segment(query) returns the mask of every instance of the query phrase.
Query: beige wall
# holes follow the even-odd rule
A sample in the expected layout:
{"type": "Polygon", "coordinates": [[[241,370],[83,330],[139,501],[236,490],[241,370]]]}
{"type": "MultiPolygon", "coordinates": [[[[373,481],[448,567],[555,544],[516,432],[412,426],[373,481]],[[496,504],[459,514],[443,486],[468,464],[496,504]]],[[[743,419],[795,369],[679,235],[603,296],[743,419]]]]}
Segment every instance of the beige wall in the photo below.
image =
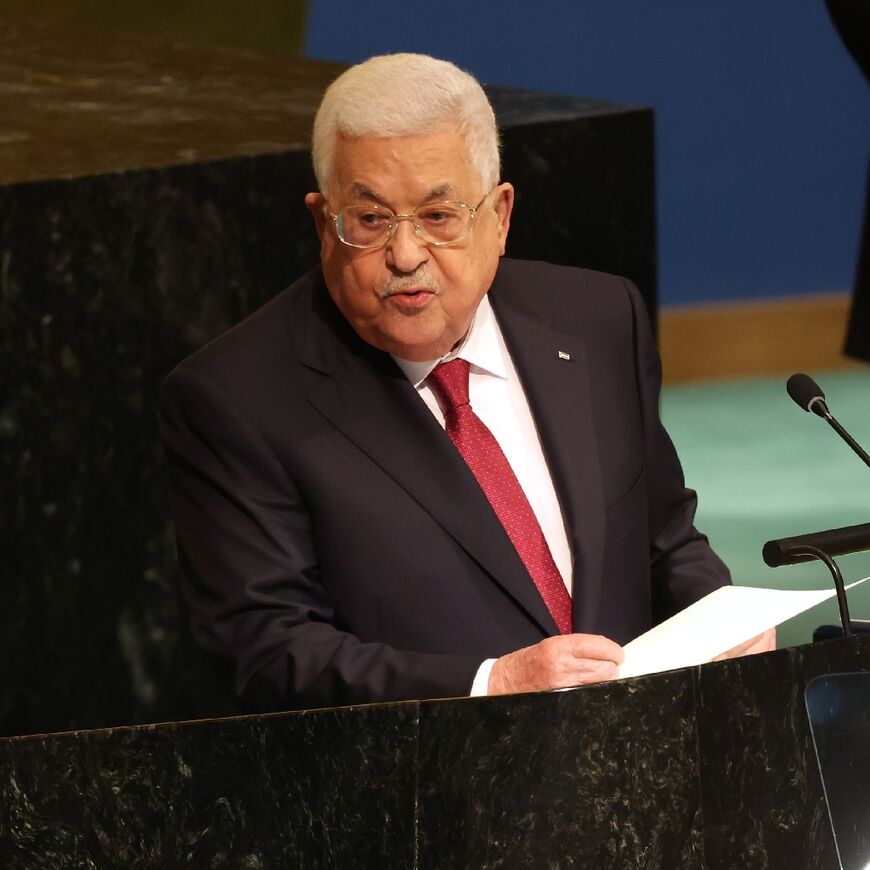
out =
{"type": "Polygon", "coordinates": [[[850,302],[849,294],[835,293],[747,302],[710,304],[662,309],[659,314],[659,343],[665,381],[671,383],[700,380],[792,373],[797,371],[850,368],[860,365],[843,355],[842,351],[850,302]]]}

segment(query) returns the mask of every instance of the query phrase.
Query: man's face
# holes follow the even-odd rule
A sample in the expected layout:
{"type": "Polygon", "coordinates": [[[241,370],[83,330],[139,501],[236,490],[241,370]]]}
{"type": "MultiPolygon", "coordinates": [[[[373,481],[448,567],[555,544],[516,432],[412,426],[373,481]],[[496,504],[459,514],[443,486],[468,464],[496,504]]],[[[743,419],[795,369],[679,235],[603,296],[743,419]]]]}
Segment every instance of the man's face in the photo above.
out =
{"type": "Polygon", "coordinates": [[[389,241],[382,248],[360,249],[347,246],[337,238],[335,225],[324,212],[324,203],[334,213],[344,206],[378,204],[405,215],[424,204],[451,200],[475,206],[487,193],[472,166],[463,139],[452,126],[427,135],[394,137],[337,137],[329,188],[325,194],[307,194],[306,203],[314,216],[321,242],[321,258],[328,291],[345,318],[366,342],[404,359],[417,361],[439,358],[464,337],[478,304],[492,283],[500,256],[504,254],[514,192],[510,184],[499,185],[486,199],[464,240],[442,247],[430,246],[415,234],[411,221],[400,221],[389,241]]]}

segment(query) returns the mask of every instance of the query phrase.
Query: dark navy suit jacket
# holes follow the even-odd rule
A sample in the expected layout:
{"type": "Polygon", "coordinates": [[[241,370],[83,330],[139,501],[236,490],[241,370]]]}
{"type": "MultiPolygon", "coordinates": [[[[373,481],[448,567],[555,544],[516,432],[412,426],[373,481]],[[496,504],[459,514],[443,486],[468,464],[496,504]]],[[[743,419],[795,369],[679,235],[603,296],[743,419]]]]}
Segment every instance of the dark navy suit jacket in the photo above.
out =
{"type": "MultiPolygon", "coordinates": [[[[390,357],[360,340],[335,308],[318,270],[308,274],[250,317],[180,365],[165,383],[160,427],[173,474],[172,504],[186,599],[198,641],[235,663],[237,690],[255,709],[302,707],[467,694],[479,663],[558,633],[552,618],[479,487],[448,437],[390,357]]],[[[641,299],[629,282],[614,276],[539,263],[502,260],[489,295],[530,404],[564,517],[574,561],[574,628],[626,642],[730,579],[726,569],[694,527],[695,494],[685,488],[679,461],[658,417],[660,369],[641,299]]]]}

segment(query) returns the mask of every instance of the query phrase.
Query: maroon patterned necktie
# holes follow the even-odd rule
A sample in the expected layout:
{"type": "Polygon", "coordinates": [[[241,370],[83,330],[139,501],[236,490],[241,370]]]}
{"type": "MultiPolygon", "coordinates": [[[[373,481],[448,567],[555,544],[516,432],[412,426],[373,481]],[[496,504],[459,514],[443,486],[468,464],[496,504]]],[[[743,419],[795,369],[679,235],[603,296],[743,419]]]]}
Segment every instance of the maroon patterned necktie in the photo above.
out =
{"type": "Polygon", "coordinates": [[[427,377],[444,410],[447,433],[474,475],[532,578],[561,633],[566,634],[572,632],[572,602],[534,513],[506,457],[492,433],[474,412],[469,402],[469,362],[458,358],[437,366],[427,377]]]}

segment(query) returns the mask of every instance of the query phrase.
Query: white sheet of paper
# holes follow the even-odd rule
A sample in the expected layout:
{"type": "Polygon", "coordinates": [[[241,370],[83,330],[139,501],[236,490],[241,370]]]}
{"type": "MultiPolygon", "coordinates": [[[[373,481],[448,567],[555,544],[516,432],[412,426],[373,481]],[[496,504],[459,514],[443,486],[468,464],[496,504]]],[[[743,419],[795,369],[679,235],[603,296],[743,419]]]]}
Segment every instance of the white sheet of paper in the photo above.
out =
{"type": "MultiPolygon", "coordinates": [[[[726,586],[716,590],[674,616],[624,646],[625,659],[620,668],[620,678],[637,676],[706,663],[758,634],[787,620],[818,604],[835,596],[835,590],[787,590],[733,586],[726,586]]],[[[867,581],[869,577],[845,586],[851,589],[867,581]]]]}

